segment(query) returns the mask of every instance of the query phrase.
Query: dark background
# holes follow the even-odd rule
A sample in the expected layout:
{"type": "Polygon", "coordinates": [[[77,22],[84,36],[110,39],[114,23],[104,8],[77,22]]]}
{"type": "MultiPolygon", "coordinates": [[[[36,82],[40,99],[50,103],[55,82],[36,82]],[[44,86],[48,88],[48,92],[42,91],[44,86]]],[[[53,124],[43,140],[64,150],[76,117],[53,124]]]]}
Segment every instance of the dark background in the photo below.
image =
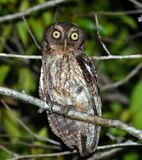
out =
{"type": "MultiPolygon", "coordinates": [[[[49,8],[38,11],[30,15],[25,17],[29,28],[30,28],[39,44],[41,44],[43,34],[46,27],[56,22],[61,22],[66,21],[71,22],[81,27],[86,32],[86,54],[91,57],[96,56],[107,56],[107,54],[98,40],[96,22],[95,24],[94,12],[98,13],[98,17],[100,29],[100,34],[103,41],[112,55],[124,55],[141,54],[142,48],[142,22],[138,22],[138,18],[142,14],[127,14],[128,11],[141,9],[128,0],[123,1],[121,0],[79,0],[77,1],[74,0],[49,8]],[[126,12],[125,14],[115,14],[121,11],[126,12]],[[111,15],[107,15],[110,11],[111,15]]],[[[142,129],[142,77],[141,70],[133,77],[121,86],[114,88],[109,88],[105,90],[106,85],[114,83],[123,79],[141,62],[141,59],[120,59],[111,60],[96,60],[95,63],[97,68],[100,81],[101,93],[103,104],[102,109],[103,113],[103,117],[113,119],[118,119],[124,122],[129,123],[138,129],[142,129]]],[[[0,144],[12,151],[22,155],[27,154],[40,154],[56,152],[60,152],[69,149],[64,146],[63,148],[58,150],[54,149],[55,145],[53,144],[51,148],[48,143],[36,140],[18,123],[17,118],[21,119],[33,132],[40,136],[47,137],[58,140],[48,127],[45,113],[39,114],[37,112],[38,108],[36,107],[8,97],[2,97],[0,98],[11,108],[12,112],[7,110],[1,102],[0,105],[0,144]],[[41,147],[36,147],[37,143],[39,145],[46,145],[47,148],[41,147]]],[[[28,94],[33,96],[38,97],[38,84],[41,64],[40,60],[30,60],[14,58],[4,58],[0,57],[0,86],[4,86],[19,91],[23,91],[28,94]]],[[[35,45],[28,31],[22,18],[14,20],[0,23],[0,53],[20,54],[29,55],[39,55],[41,54],[39,50],[35,45]]],[[[0,16],[2,16],[25,10],[33,6],[45,2],[45,0],[24,0],[20,1],[16,0],[0,0],[0,16]]],[[[128,140],[138,141],[138,140],[128,135],[127,133],[117,129],[111,128],[102,128],[101,136],[99,146],[101,145],[114,144],[128,140]]],[[[121,151],[108,158],[110,160],[136,160],[141,159],[141,147],[124,147],[121,151]]],[[[9,159],[13,156],[0,148],[0,160],[9,159]]],[[[78,159],[77,155],[68,156],[64,156],[42,159],[56,159],[60,160],[69,159],[78,159]]]]}

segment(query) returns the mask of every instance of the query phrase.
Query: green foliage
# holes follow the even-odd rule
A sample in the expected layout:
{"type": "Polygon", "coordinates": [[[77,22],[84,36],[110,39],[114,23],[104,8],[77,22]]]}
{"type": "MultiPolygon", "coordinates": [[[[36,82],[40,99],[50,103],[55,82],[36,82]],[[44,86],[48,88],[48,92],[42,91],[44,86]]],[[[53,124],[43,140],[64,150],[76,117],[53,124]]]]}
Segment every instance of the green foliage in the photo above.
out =
{"type": "Polygon", "coordinates": [[[3,121],[3,125],[7,134],[10,136],[11,141],[13,141],[19,137],[20,137],[20,131],[18,122],[16,118],[17,117],[18,117],[17,113],[15,111],[14,113],[14,109],[12,112],[7,111],[9,110],[4,110],[3,112],[3,116],[7,118],[4,118],[3,121]]]}
{"type": "MultiPolygon", "coordinates": [[[[63,3],[57,6],[35,12],[25,17],[28,26],[39,44],[41,44],[43,35],[45,28],[55,22],[68,21],[78,25],[86,32],[86,49],[85,53],[89,56],[95,56],[108,55],[98,40],[95,19],[93,12],[102,11],[110,11],[114,12],[124,10],[124,11],[136,9],[128,1],[123,3],[118,0],[110,1],[109,0],[103,1],[98,0],[92,1],[83,1],[79,0],[63,3]]],[[[12,108],[12,112],[7,111],[1,103],[0,105],[0,144],[3,145],[8,144],[6,147],[17,153],[22,155],[27,154],[54,153],[52,152],[62,151],[54,149],[49,144],[48,148],[41,147],[30,147],[18,142],[28,143],[34,145],[46,145],[46,143],[33,138],[18,122],[16,118],[19,118],[35,133],[40,136],[54,139],[55,138],[51,130],[48,130],[46,117],[45,114],[38,114],[36,109],[32,106],[18,101],[8,97],[1,98],[12,108]],[[1,137],[3,134],[8,136],[10,138],[5,138],[1,137]]],[[[107,16],[98,14],[99,28],[101,38],[110,52],[115,55],[129,55],[139,53],[141,53],[142,48],[141,41],[141,34],[137,34],[141,32],[140,25],[137,21],[138,15],[111,15],[107,16]]],[[[101,91],[103,103],[103,117],[113,119],[118,119],[131,124],[135,127],[142,129],[141,119],[142,115],[142,77],[139,72],[138,74],[126,83],[119,87],[113,90],[101,91]],[[117,95],[117,97],[113,99],[113,95],[117,95]],[[123,99],[127,99],[126,103],[123,99]]],[[[38,97],[38,90],[40,66],[41,64],[40,60],[13,59],[0,57],[0,86],[6,86],[31,95],[38,97]]],[[[40,55],[41,51],[37,49],[30,34],[29,33],[22,18],[9,22],[5,22],[0,24],[0,53],[11,53],[31,55],[40,55]]],[[[99,74],[100,86],[103,86],[109,83],[113,83],[124,79],[126,76],[141,60],[132,60],[119,60],[97,61],[95,63],[99,74]]],[[[24,0],[20,1],[16,0],[0,0],[0,16],[2,16],[21,11],[23,11],[34,6],[35,5],[44,3],[47,0],[38,0],[34,1],[24,0]]],[[[102,129],[101,142],[102,145],[116,143],[112,140],[105,141],[106,133],[113,134],[116,138],[121,137],[125,138],[126,133],[120,130],[112,128],[105,129],[105,133],[102,129]]],[[[129,160],[136,160],[141,159],[141,151],[137,150],[131,151],[131,148],[129,152],[125,151],[119,153],[120,159],[129,160]]],[[[6,160],[12,158],[11,155],[0,149],[0,160],[6,160]]],[[[50,160],[54,159],[58,160],[73,159],[75,158],[70,155],[68,157],[64,156],[54,157],[47,158],[50,160]]],[[[113,158],[109,158],[109,160],[116,159],[115,154],[113,158]]]]}
{"type": "Polygon", "coordinates": [[[17,90],[22,90],[28,93],[29,92],[30,92],[34,91],[36,87],[36,83],[33,76],[32,75],[31,71],[27,68],[22,68],[19,73],[17,85],[16,86],[18,87],[15,87],[19,89],[17,90]]]}
{"type": "Polygon", "coordinates": [[[21,22],[17,23],[17,25],[18,33],[23,43],[26,45],[28,44],[28,40],[29,36],[28,38],[28,33],[26,28],[24,22],[21,22]]]}
{"type": "Polygon", "coordinates": [[[139,159],[137,154],[132,152],[133,153],[128,153],[124,156],[124,160],[138,160],[139,159]]]}
{"type": "Polygon", "coordinates": [[[6,65],[4,65],[0,67],[0,76],[1,76],[0,80],[0,84],[1,86],[4,82],[8,73],[10,69],[10,67],[6,65]]]}
{"type": "Polygon", "coordinates": [[[86,18],[80,18],[79,20],[78,18],[76,22],[78,25],[79,26],[83,29],[85,29],[83,30],[87,32],[94,31],[96,28],[95,23],[90,19],[86,18]]]}
{"type": "Polygon", "coordinates": [[[130,112],[132,116],[132,121],[133,125],[140,129],[142,129],[141,121],[142,115],[142,80],[140,80],[136,85],[134,88],[134,89],[132,93],[131,100],[130,112]]]}

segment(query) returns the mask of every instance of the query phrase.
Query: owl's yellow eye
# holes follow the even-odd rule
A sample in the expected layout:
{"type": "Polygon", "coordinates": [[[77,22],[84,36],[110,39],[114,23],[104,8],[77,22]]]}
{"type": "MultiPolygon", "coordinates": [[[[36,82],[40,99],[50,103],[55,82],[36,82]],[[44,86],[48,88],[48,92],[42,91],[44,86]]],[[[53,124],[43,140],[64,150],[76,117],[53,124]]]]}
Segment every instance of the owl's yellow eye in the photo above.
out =
{"type": "Polygon", "coordinates": [[[76,32],[73,32],[71,35],[71,39],[75,41],[78,40],[79,36],[80,35],[76,32]]]}
{"type": "Polygon", "coordinates": [[[52,34],[53,38],[58,39],[61,35],[62,34],[58,31],[54,31],[52,34]]]}

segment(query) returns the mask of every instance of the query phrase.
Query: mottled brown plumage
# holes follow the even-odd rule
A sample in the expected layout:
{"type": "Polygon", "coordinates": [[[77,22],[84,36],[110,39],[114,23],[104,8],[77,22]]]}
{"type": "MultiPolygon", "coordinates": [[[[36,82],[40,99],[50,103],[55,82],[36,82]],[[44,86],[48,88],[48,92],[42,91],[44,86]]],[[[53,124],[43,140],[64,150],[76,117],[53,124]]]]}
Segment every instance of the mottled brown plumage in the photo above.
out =
{"type": "MultiPolygon", "coordinates": [[[[98,85],[96,71],[94,65],[84,53],[84,47],[85,37],[84,33],[81,29],[74,25],[67,23],[60,23],[48,27],[45,33],[42,44],[42,63],[40,81],[40,88],[39,90],[41,99],[46,101],[51,104],[54,102],[58,103],[64,106],[68,106],[72,105],[75,110],[95,115],[101,115],[101,102],[99,93],[98,89],[98,85]]],[[[49,124],[51,128],[55,135],[62,139],[62,140],[68,147],[72,149],[77,148],[81,156],[86,156],[90,154],[97,146],[99,138],[100,131],[100,127],[95,125],[69,119],[57,114],[51,112],[47,112],[49,124]]]]}

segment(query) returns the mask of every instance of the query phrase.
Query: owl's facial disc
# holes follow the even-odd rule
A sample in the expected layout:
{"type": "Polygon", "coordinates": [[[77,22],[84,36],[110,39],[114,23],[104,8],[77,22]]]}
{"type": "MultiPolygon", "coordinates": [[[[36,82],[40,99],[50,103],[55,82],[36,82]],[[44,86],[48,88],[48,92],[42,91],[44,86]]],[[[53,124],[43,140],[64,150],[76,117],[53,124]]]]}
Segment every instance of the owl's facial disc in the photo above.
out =
{"type": "Polygon", "coordinates": [[[49,48],[56,54],[56,53],[59,54],[76,53],[75,51],[82,50],[84,50],[84,46],[85,36],[83,31],[78,27],[72,24],[68,23],[58,23],[60,24],[55,24],[49,27],[46,32],[46,41],[48,45],[49,48]]]}

